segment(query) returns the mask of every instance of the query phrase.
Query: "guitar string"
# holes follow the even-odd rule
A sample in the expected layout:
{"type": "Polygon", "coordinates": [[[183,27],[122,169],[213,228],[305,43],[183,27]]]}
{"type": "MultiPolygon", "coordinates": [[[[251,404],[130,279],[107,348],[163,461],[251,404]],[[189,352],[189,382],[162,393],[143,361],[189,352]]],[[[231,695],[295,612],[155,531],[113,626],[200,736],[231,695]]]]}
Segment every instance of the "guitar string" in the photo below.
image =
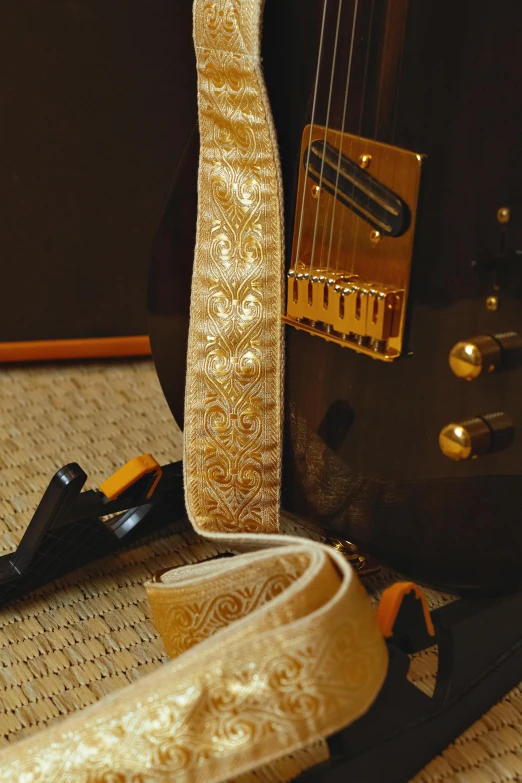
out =
{"type": "MultiPolygon", "coordinates": [[[[377,99],[375,125],[373,135],[374,141],[377,141],[377,137],[379,133],[379,128],[382,100],[383,79],[379,77],[379,85],[377,99]]],[[[381,180],[381,166],[384,155],[379,155],[377,166],[377,170],[373,173],[379,183],[381,180]]],[[[386,44],[386,32],[388,25],[388,16],[386,13],[384,21],[384,47],[386,44]]],[[[367,196],[367,207],[369,207],[370,199],[370,195],[367,196]]],[[[395,163],[393,167],[393,172],[395,172],[395,163]]],[[[388,138],[388,143],[391,141],[388,138]]]]}
{"type": "Polygon", "coordinates": [[[325,25],[328,0],[324,0],[320,38],[314,90],[308,145],[302,196],[300,212],[298,236],[294,264],[294,269],[299,262],[301,244],[303,227],[306,186],[308,178],[312,136],[315,116],[318,87],[321,64],[325,25]]]}
{"type": "MultiPolygon", "coordinates": [[[[372,6],[369,27],[368,47],[367,45],[363,90],[357,138],[360,143],[361,138],[362,122],[364,106],[367,74],[369,61],[369,54],[371,45],[371,41],[373,29],[373,18],[374,14],[375,0],[372,0],[372,6]]],[[[360,218],[355,221],[355,228],[351,268],[349,273],[353,274],[355,265],[355,260],[357,247],[359,228],[362,219],[360,218]]],[[[352,202],[355,189],[355,180],[352,187],[352,202]]],[[[370,199],[370,195],[368,194],[367,208],[369,208],[370,199]]]]}
{"type": "MultiPolygon", "coordinates": [[[[344,136],[348,98],[351,79],[351,73],[353,58],[356,25],[358,12],[358,6],[359,0],[356,0],[354,8],[352,23],[351,42],[347,69],[346,86],[343,107],[342,122],[341,126],[335,186],[333,198],[332,217],[330,227],[330,232],[327,263],[327,272],[329,271],[336,210],[340,170],[342,155],[343,140],[344,136]]],[[[336,265],[336,273],[337,271],[337,263],[336,265]]]]}
{"type": "Polygon", "coordinates": [[[316,210],[312,243],[309,271],[311,273],[313,265],[317,235],[317,230],[318,226],[324,168],[326,153],[326,143],[328,131],[335,72],[335,64],[336,62],[341,15],[343,0],[339,0],[339,6],[338,11],[331,72],[330,77],[329,93],[327,107],[324,137],[323,144],[323,153],[319,177],[316,210]]]}
{"type": "MultiPolygon", "coordinates": [[[[350,149],[348,157],[352,160],[353,152],[354,138],[361,140],[362,122],[366,97],[367,76],[373,31],[375,0],[372,0],[371,11],[368,28],[368,40],[366,48],[365,65],[361,98],[361,106],[359,115],[358,132],[356,136],[352,136],[350,143],[350,149]]],[[[338,233],[338,239],[336,249],[335,267],[336,273],[338,273],[341,256],[343,232],[346,214],[350,217],[350,209],[346,208],[341,211],[341,218],[338,233]]],[[[352,199],[353,195],[354,185],[352,185],[352,199]]],[[[348,255],[348,247],[346,247],[346,255],[348,255]]],[[[353,273],[353,266],[349,273],[353,273]]],[[[348,271],[345,264],[346,271],[348,271]]]]}
{"type": "MultiPolygon", "coordinates": [[[[330,221],[330,209],[333,217],[336,201],[330,198],[325,200],[323,197],[323,208],[320,222],[317,227],[318,231],[317,241],[319,246],[319,259],[315,266],[317,270],[327,273],[329,266],[329,256],[328,256],[325,269],[324,260],[325,250],[329,249],[327,237],[328,225],[330,221]]],[[[338,43],[338,37],[341,31],[341,20],[343,12],[343,0],[340,0],[338,11],[335,46],[337,49],[338,43]]],[[[330,128],[329,120],[327,119],[325,130],[325,135],[323,141],[323,157],[322,166],[324,167],[326,160],[326,149],[330,128]]],[[[337,57],[335,52],[332,62],[332,68],[330,90],[333,96],[333,87],[337,74],[337,57]]],[[[324,195],[322,191],[322,182],[320,182],[318,197],[319,200],[324,195]]],[[[319,202],[316,206],[316,217],[319,207],[319,202]]],[[[332,133],[339,133],[332,128],[332,133]]],[[[348,90],[348,82],[345,89],[348,90]]],[[[342,46],[343,39],[340,40],[342,46]]],[[[315,253],[313,256],[315,262],[315,253]]]]}
{"type": "MultiPolygon", "coordinates": [[[[399,106],[399,99],[402,73],[404,61],[404,53],[407,18],[405,15],[401,32],[402,34],[396,79],[395,102],[391,137],[389,143],[396,146],[396,135],[399,106]]],[[[404,169],[401,163],[397,164],[397,158],[394,158],[394,162],[391,183],[391,188],[396,194],[398,190],[396,180],[398,174],[409,172],[410,174],[405,182],[411,182],[411,170],[409,166],[403,164],[404,169]]],[[[397,298],[394,300],[397,302],[397,298]]]]}
{"type": "MultiPolygon", "coordinates": [[[[396,136],[398,117],[401,80],[404,62],[404,53],[406,30],[406,23],[407,17],[405,17],[401,32],[402,34],[398,65],[396,79],[395,102],[391,135],[389,143],[396,147],[396,136]]],[[[393,173],[391,184],[391,189],[397,193],[397,188],[396,179],[398,174],[408,171],[407,167],[403,167],[399,162],[398,166],[396,157],[394,160],[393,173]]]]}
{"type": "MultiPolygon", "coordinates": [[[[376,117],[373,137],[376,142],[378,137],[382,102],[382,80],[380,80],[378,94],[376,110],[376,117]]],[[[398,106],[398,93],[396,91],[393,121],[393,127],[391,133],[391,137],[388,138],[388,144],[395,144],[395,137],[398,106]]],[[[390,173],[390,178],[388,182],[394,192],[397,189],[395,184],[397,172],[402,167],[398,167],[395,157],[390,173]]],[[[385,155],[379,155],[377,169],[374,175],[379,182],[381,181],[381,166],[385,155]]],[[[396,79],[399,84],[404,52],[404,46],[400,47],[400,57],[396,79]]],[[[368,193],[367,202],[367,207],[369,207],[370,197],[368,193]]],[[[385,31],[389,19],[385,17],[385,31]]],[[[406,30],[403,23],[402,30],[403,36],[406,30]]]]}
{"type": "MultiPolygon", "coordinates": [[[[373,135],[373,139],[375,140],[377,139],[379,122],[380,116],[381,98],[382,88],[382,79],[379,79],[378,89],[377,94],[376,115],[375,120],[375,125],[373,135]]],[[[386,19],[385,17],[385,31],[386,29],[386,19]]]]}
{"type": "MultiPolygon", "coordinates": [[[[373,137],[376,142],[379,131],[379,124],[381,115],[382,97],[382,78],[379,83],[375,121],[375,125],[373,137]]],[[[400,31],[402,34],[402,44],[400,48],[399,62],[397,66],[395,81],[397,85],[400,85],[400,77],[404,54],[404,37],[406,30],[406,17],[404,17],[402,27],[400,31]]],[[[399,96],[398,91],[395,94],[393,118],[393,123],[391,133],[391,137],[388,138],[388,144],[395,144],[395,135],[397,122],[398,100],[399,96]]],[[[391,179],[390,183],[393,191],[395,188],[395,180],[397,172],[397,164],[395,158],[390,174],[391,179]]],[[[384,156],[380,155],[376,174],[376,178],[380,181],[381,167],[382,160],[384,156]]],[[[385,31],[388,23],[388,17],[385,18],[385,31]]]]}

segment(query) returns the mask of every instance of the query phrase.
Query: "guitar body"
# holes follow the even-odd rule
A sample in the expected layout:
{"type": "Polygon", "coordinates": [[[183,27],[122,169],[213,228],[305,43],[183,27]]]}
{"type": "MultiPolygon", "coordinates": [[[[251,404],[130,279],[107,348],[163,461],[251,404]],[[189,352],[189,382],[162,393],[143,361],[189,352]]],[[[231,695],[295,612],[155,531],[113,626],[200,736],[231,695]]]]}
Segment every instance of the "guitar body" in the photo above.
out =
{"type": "MultiPolygon", "coordinates": [[[[411,577],[457,590],[510,588],[521,581],[522,538],[522,370],[517,351],[502,350],[503,364],[469,382],[451,372],[448,357],[454,344],[479,335],[515,335],[522,334],[522,62],[518,54],[522,32],[522,4],[506,0],[348,0],[329,0],[325,13],[322,0],[266,0],[262,59],[280,146],[284,182],[288,267],[292,266],[300,219],[298,185],[306,164],[302,152],[307,125],[326,127],[405,150],[422,158],[418,201],[405,201],[411,222],[417,213],[400,357],[386,362],[306,328],[306,320],[286,328],[286,364],[283,507],[331,534],[347,539],[411,577]],[[449,459],[439,448],[439,434],[446,425],[486,416],[479,421],[495,443],[476,459],[449,459]],[[322,62],[317,78],[317,62],[322,30],[322,62]],[[347,74],[351,56],[350,82],[336,74],[347,74]]],[[[186,345],[197,205],[198,152],[195,63],[190,51],[183,83],[190,97],[179,116],[187,138],[153,248],[149,290],[150,333],[158,375],[176,420],[182,426],[186,345]]],[[[360,236],[376,227],[360,218],[360,236]]],[[[391,246],[395,239],[385,235],[381,247],[391,246]]]]}

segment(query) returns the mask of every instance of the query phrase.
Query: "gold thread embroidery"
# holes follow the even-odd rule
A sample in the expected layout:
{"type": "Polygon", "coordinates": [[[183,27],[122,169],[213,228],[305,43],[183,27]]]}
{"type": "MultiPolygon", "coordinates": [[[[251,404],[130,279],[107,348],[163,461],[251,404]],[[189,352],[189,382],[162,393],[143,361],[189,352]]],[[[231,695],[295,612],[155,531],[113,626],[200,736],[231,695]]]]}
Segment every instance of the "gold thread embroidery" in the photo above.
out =
{"type": "Polygon", "coordinates": [[[280,471],[281,395],[281,369],[282,233],[279,168],[271,132],[271,118],[260,85],[259,54],[252,45],[258,26],[259,3],[224,0],[201,3],[202,13],[195,16],[195,35],[198,67],[201,150],[199,178],[199,224],[193,278],[186,395],[185,455],[187,507],[196,526],[207,532],[276,532],[278,528],[280,471]]]}
{"type": "Polygon", "coordinates": [[[191,587],[179,588],[177,581],[178,570],[167,572],[162,583],[177,589],[166,589],[152,584],[148,586],[148,597],[152,607],[155,624],[161,634],[169,655],[173,658],[238,620],[248,616],[285,591],[305,570],[310,560],[307,556],[290,553],[279,557],[277,569],[272,573],[267,567],[266,558],[256,565],[248,561],[242,569],[237,571],[233,584],[228,586],[229,580],[214,580],[202,590],[201,582],[195,582],[191,587]]]}
{"type": "MultiPolygon", "coordinates": [[[[304,572],[298,566],[288,587],[255,611],[132,686],[38,735],[4,750],[0,756],[0,781],[65,782],[91,783],[100,781],[128,783],[171,780],[199,783],[222,781],[303,747],[360,716],[374,700],[386,673],[386,649],[363,587],[338,555],[332,554],[324,547],[291,539],[289,545],[278,550],[241,557],[225,566],[218,561],[196,566],[201,584],[209,580],[209,590],[230,592],[247,558],[264,563],[268,578],[279,571],[281,558],[297,558],[296,563],[308,561],[304,572]]],[[[194,589],[192,566],[178,571],[178,589],[194,589]]],[[[148,588],[171,591],[169,583],[148,588]]]]}

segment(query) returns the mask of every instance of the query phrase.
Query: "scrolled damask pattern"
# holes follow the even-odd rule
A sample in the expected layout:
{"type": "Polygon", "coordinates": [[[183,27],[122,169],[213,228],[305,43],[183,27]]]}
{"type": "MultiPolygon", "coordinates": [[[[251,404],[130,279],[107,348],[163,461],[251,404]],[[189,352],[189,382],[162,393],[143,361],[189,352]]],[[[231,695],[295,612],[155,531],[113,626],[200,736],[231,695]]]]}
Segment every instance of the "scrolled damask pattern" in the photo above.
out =
{"type": "Polygon", "coordinates": [[[282,229],[279,167],[271,117],[263,92],[259,62],[259,2],[212,0],[200,3],[201,11],[194,16],[198,74],[201,147],[199,179],[199,221],[193,280],[186,395],[185,455],[187,505],[194,524],[204,532],[277,532],[278,523],[278,489],[280,481],[281,410],[272,402],[281,399],[281,375],[282,229]]]}
{"type": "MultiPolygon", "coordinates": [[[[219,783],[306,747],[360,716],[372,704],[386,674],[386,649],[364,590],[341,556],[321,545],[288,538],[280,547],[234,558],[228,565],[221,560],[167,572],[160,583],[149,584],[149,597],[155,609],[155,618],[169,646],[171,597],[186,596],[189,610],[198,589],[215,599],[209,601],[206,615],[212,636],[144,679],[63,722],[0,753],[0,782],[91,783],[98,781],[125,783],[219,783]],[[262,572],[265,588],[245,602],[238,586],[251,587],[262,572]]],[[[285,781],[305,767],[293,764],[291,756],[285,776],[271,775],[273,780],[285,781]]],[[[195,642],[200,630],[190,621],[195,642]]]]}
{"type": "Polygon", "coordinates": [[[365,591],[340,553],[313,541],[272,535],[278,528],[282,402],[282,338],[280,321],[283,253],[280,179],[274,135],[261,76],[259,49],[261,0],[195,0],[194,25],[198,65],[201,142],[197,244],[194,267],[186,401],[185,474],[187,505],[194,526],[211,538],[228,537],[234,545],[257,551],[166,572],[146,587],[156,624],[174,660],[140,681],[59,724],[0,753],[0,783],[213,783],[240,778],[259,766],[269,765],[271,780],[284,783],[324,756],[307,751],[320,740],[360,717],[374,701],[387,672],[387,651],[365,591]]]}
{"type": "Polygon", "coordinates": [[[161,586],[149,585],[148,592],[156,625],[161,632],[168,654],[173,658],[213,635],[233,622],[247,617],[281,594],[302,575],[310,561],[306,555],[289,553],[278,557],[277,569],[271,572],[265,560],[257,564],[248,561],[243,568],[236,572],[234,582],[227,591],[221,582],[202,591],[201,582],[195,582],[192,588],[164,590],[164,584],[176,587],[178,571],[172,571],[170,581],[167,573],[161,586]]]}

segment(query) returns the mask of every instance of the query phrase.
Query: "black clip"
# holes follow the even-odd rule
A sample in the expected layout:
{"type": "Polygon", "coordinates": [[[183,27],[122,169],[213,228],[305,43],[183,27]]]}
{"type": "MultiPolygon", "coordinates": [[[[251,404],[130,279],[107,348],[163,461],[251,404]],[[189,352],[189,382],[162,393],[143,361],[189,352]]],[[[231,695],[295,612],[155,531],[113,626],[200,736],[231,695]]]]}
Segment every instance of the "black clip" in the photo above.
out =
{"type": "Polygon", "coordinates": [[[0,557],[0,605],[25,595],[32,590],[93,560],[111,553],[123,544],[137,539],[185,515],[183,496],[182,462],[171,463],[160,468],[149,454],[132,461],[103,485],[110,496],[99,490],[82,491],[88,476],[77,463],[70,463],[59,470],[50,481],[16,551],[0,557]]]}

